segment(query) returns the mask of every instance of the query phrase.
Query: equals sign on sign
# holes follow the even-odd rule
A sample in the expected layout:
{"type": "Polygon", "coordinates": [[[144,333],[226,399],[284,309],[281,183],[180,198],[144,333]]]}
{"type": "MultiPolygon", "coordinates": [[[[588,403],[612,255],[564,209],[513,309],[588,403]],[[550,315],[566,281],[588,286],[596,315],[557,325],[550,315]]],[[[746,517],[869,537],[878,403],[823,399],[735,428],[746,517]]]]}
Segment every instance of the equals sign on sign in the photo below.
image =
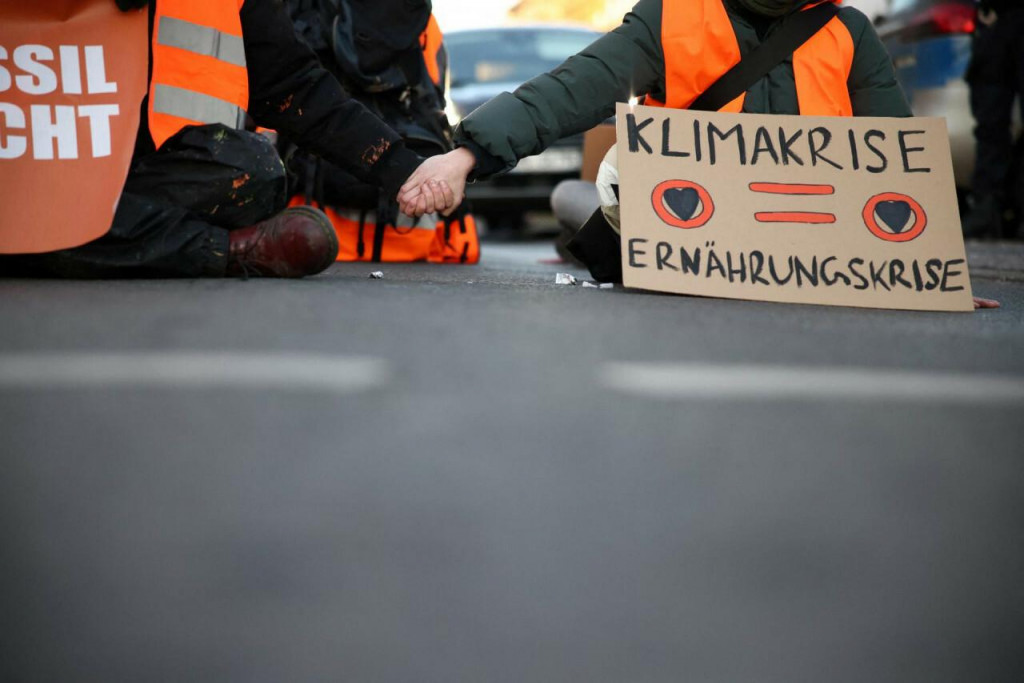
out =
{"type": "MultiPolygon", "coordinates": [[[[835,194],[835,187],[830,185],[791,183],[773,183],[762,182],[749,184],[749,189],[756,193],[789,196],[822,196],[835,194]]],[[[755,219],[760,223],[821,224],[834,224],[837,218],[833,213],[801,211],[775,211],[773,212],[755,212],[755,219]]]]}

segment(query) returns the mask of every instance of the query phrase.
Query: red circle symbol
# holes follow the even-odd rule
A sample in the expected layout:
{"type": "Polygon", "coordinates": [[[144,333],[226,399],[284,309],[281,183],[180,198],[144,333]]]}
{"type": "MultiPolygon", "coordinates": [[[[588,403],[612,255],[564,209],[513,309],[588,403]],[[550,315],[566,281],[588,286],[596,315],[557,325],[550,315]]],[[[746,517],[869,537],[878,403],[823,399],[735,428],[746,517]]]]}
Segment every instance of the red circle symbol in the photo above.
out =
{"type": "Polygon", "coordinates": [[[714,213],[715,208],[711,197],[705,188],[693,182],[684,180],[667,180],[656,186],[652,194],[652,205],[659,218],[669,226],[684,229],[692,229],[701,227],[708,223],[714,213]],[[700,203],[695,206],[701,210],[690,217],[683,217],[676,214],[665,201],[668,192],[691,190],[695,192],[700,203]]]}
{"type": "Polygon", "coordinates": [[[863,220],[870,231],[877,237],[885,241],[900,243],[912,241],[921,235],[926,228],[928,223],[927,216],[922,206],[915,200],[907,195],[896,193],[883,193],[870,198],[863,211],[863,220]],[[906,223],[896,228],[882,216],[880,222],[879,209],[887,205],[896,208],[897,214],[904,206],[915,219],[910,229],[905,230],[906,223]]]}

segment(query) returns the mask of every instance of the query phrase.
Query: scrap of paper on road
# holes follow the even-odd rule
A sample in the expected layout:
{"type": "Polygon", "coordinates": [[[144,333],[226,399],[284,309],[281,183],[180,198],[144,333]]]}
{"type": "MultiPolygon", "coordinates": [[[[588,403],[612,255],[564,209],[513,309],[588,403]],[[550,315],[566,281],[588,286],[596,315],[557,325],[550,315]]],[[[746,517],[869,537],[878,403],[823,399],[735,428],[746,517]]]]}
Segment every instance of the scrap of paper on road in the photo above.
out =
{"type": "Polygon", "coordinates": [[[958,211],[946,125],[942,119],[774,116],[696,112],[619,104],[617,114],[624,285],[645,290],[729,298],[913,310],[973,311],[972,296],[958,211]]]}
{"type": "Polygon", "coordinates": [[[67,0],[54,3],[3,3],[0,7],[0,253],[37,253],[78,246],[104,235],[109,229],[126,178],[140,119],[140,105],[147,89],[147,11],[121,12],[111,0],[67,0]]]}

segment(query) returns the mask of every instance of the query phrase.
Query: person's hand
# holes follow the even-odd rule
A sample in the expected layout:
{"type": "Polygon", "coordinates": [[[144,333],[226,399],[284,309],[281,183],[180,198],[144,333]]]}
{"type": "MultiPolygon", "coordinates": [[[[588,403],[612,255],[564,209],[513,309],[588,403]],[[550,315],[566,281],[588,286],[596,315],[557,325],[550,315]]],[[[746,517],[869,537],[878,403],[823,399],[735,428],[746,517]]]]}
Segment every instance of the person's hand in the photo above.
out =
{"type": "Polygon", "coordinates": [[[461,201],[461,196],[457,202],[455,194],[446,181],[430,178],[417,185],[415,197],[409,202],[408,207],[400,202],[400,207],[404,213],[414,218],[418,218],[425,214],[454,210],[461,201]]]}
{"type": "Polygon", "coordinates": [[[1001,304],[996,300],[980,298],[981,297],[974,297],[973,300],[975,310],[982,309],[989,309],[1000,308],[1001,304]]]}
{"type": "Polygon", "coordinates": [[[416,219],[426,213],[440,211],[443,215],[448,216],[455,211],[464,199],[466,181],[476,162],[474,155],[466,148],[458,148],[447,154],[428,158],[409,178],[399,191],[398,200],[402,212],[416,219]]]}

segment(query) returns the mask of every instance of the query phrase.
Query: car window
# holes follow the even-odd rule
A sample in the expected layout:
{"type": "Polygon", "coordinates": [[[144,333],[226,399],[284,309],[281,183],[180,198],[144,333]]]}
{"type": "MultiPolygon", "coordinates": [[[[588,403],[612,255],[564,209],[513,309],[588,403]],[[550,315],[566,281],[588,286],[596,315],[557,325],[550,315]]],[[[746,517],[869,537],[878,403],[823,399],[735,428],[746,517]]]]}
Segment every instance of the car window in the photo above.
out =
{"type": "Polygon", "coordinates": [[[893,15],[914,12],[921,12],[935,6],[956,4],[969,5],[973,4],[971,0],[890,0],[888,14],[893,15]]]}
{"type": "Polygon", "coordinates": [[[596,39],[600,34],[582,31],[521,29],[461,32],[450,34],[445,40],[451,69],[452,87],[459,87],[472,84],[501,83],[521,83],[556,67],[568,57],[580,51],[596,39]]]}
{"type": "Polygon", "coordinates": [[[912,9],[916,5],[923,4],[918,0],[891,0],[890,5],[890,12],[894,14],[903,12],[912,9]]]}

